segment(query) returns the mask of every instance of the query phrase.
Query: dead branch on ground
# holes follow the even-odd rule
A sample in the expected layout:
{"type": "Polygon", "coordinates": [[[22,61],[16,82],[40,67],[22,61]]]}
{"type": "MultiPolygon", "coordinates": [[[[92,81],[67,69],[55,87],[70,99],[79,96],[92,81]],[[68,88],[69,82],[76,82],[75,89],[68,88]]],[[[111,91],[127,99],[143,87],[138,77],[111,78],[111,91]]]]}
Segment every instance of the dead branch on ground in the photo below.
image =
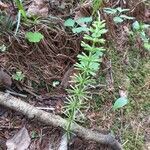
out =
{"type": "MultiPolygon", "coordinates": [[[[51,125],[56,127],[60,127],[64,129],[65,129],[67,122],[66,120],[61,117],[57,115],[40,110],[33,106],[7,93],[8,94],[0,92],[0,105],[4,106],[19,112],[25,115],[29,118],[34,118],[48,125],[51,125]]],[[[87,140],[92,140],[102,144],[110,145],[111,146],[113,150],[122,150],[122,148],[120,144],[111,134],[105,135],[89,129],[87,129],[75,123],[73,123],[71,128],[72,132],[76,133],[79,136],[86,139],[87,140]]]]}

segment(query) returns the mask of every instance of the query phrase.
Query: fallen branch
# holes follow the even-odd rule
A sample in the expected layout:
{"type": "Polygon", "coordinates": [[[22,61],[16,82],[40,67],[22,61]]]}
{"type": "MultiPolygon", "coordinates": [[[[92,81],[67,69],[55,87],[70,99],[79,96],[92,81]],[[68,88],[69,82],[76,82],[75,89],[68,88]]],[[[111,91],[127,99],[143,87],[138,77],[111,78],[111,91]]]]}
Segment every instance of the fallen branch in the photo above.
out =
{"type": "MultiPolygon", "coordinates": [[[[7,107],[16,111],[20,112],[25,115],[29,118],[34,118],[48,125],[52,125],[56,127],[60,127],[64,129],[65,129],[67,122],[66,120],[61,117],[57,115],[40,110],[33,106],[15,97],[5,93],[0,92],[0,105],[7,107]]],[[[71,128],[72,132],[76,133],[79,136],[84,138],[88,140],[92,140],[102,144],[110,145],[111,146],[113,150],[122,150],[120,143],[110,134],[106,135],[87,129],[75,123],[73,123],[71,128]]]]}

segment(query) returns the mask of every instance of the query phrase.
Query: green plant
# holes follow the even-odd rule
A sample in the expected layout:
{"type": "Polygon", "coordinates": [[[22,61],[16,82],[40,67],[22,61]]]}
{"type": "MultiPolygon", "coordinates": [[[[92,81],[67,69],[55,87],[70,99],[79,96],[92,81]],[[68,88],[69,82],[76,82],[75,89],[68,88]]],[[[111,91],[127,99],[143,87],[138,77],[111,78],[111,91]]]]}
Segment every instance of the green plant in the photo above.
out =
{"type": "Polygon", "coordinates": [[[25,76],[21,71],[17,71],[13,76],[12,74],[12,77],[14,80],[21,81],[23,80],[25,76]]]}
{"type": "Polygon", "coordinates": [[[143,42],[143,44],[144,48],[150,51],[150,39],[146,33],[146,31],[150,26],[149,24],[145,24],[141,22],[135,21],[132,25],[133,32],[131,31],[130,33],[132,36],[139,35],[141,39],[143,42]]]}
{"type": "Polygon", "coordinates": [[[37,43],[41,41],[44,37],[40,32],[26,32],[25,37],[29,42],[37,43]]]}
{"type": "Polygon", "coordinates": [[[92,21],[92,17],[84,17],[80,18],[76,20],[70,18],[68,19],[64,22],[64,26],[69,27],[71,28],[73,33],[80,33],[84,31],[88,31],[88,29],[86,25],[88,23],[92,21]],[[81,26],[81,24],[84,24],[84,26],[81,26]]]}
{"type": "Polygon", "coordinates": [[[105,41],[102,37],[102,35],[106,33],[108,31],[105,29],[105,25],[104,21],[94,21],[91,27],[89,29],[88,27],[89,34],[85,34],[83,38],[84,38],[84,41],[81,42],[81,45],[85,51],[78,55],[77,57],[79,61],[79,62],[75,64],[75,69],[79,71],[79,73],[74,75],[72,78],[72,84],[70,89],[68,89],[69,96],[65,106],[65,110],[64,112],[68,118],[68,123],[66,127],[66,129],[69,136],[70,130],[70,128],[73,122],[82,120],[84,115],[82,114],[81,109],[84,108],[85,100],[89,99],[89,93],[87,89],[87,87],[89,84],[93,84],[95,81],[92,77],[95,75],[99,68],[99,67],[101,60],[102,57],[105,50],[106,49],[101,46],[105,43],[105,41]],[[81,116],[80,118],[78,117],[81,116]]]}
{"type": "Polygon", "coordinates": [[[116,24],[121,23],[125,20],[131,20],[135,18],[133,17],[131,17],[124,14],[124,13],[129,11],[131,9],[123,9],[120,7],[116,7],[118,8],[104,8],[104,11],[105,13],[113,15],[113,20],[116,24]]]}

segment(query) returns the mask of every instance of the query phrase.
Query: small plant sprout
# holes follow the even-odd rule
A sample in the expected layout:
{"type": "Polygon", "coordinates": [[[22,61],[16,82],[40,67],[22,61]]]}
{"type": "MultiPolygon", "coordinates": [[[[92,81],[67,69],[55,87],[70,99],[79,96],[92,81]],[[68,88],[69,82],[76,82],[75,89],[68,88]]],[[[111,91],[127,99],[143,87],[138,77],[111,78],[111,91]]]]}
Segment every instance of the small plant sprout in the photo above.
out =
{"type": "Polygon", "coordinates": [[[40,32],[27,32],[25,35],[25,37],[29,42],[36,43],[40,42],[44,37],[40,32]]]}
{"type": "Polygon", "coordinates": [[[105,22],[103,21],[94,21],[91,27],[89,29],[88,27],[89,34],[85,34],[83,38],[85,39],[81,43],[81,45],[85,51],[78,55],[77,57],[79,61],[74,65],[75,69],[79,71],[79,73],[74,75],[72,79],[73,84],[70,89],[68,89],[69,96],[65,106],[65,110],[64,112],[65,114],[68,118],[68,123],[66,126],[66,130],[69,135],[70,133],[70,128],[73,122],[83,120],[78,116],[84,116],[81,111],[81,109],[83,109],[85,104],[88,99],[90,99],[89,94],[87,90],[88,85],[93,83],[96,81],[92,78],[96,73],[98,71],[105,48],[101,46],[105,43],[105,41],[102,37],[102,35],[106,33],[107,31],[105,28],[105,22]]]}
{"type": "Polygon", "coordinates": [[[133,32],[129,33],[134,36],[137,35],[139,35],[142,41],[143,41],[143,45],[146,50],[150,51],[150,39],[146,33],[146,30],[150,28],[150,25],[149,24],[145,24],[141,22],[135,21],[132,25],[133,32]]]}
{"type": "Polygon", "coordinates": [[[87,26],[81,26],[81,24],[86,24],[92,22],[92,17],[83,17],[81,18],[80,18],[76,20],[70,19],[72,18],[67,19],[64,23],[64,26],[69,27],[71,28],[73,33],[80,33],[84,31],[87,32],[85,31],[89,31],[88,30],[87,26]]]}
{"type": "Polygon", "coordinates": [[[12,77],[14,80],[21,81],[25,78],[25,76],[21,71],[17,71],[13,76],[12,74],[12,77]]]}
{"type": "Polygon", "coordinates": [[[131,9],[123,9],[120,7],[116,7],[118,8],[104,8],[104,12],[113,16],[113,20],[116,24],[121,23],[126,20],[131,20],[135,18],[133,17],[131,17],[124,14],[125,13],[129,11],[131,9]]]}

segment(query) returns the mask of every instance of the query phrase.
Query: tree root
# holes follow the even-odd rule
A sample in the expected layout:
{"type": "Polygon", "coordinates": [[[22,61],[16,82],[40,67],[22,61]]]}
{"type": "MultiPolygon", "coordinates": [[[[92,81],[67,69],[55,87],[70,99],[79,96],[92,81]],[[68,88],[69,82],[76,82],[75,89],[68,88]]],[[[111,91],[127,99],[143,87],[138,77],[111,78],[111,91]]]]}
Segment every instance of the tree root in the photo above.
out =
{"type": "MultiPolygon", "coordinates": [[[[29,104],[9,94],[4,93],[0,92],[0,105],[4,106],[19,112],[25,115],[29,118],[34,118],[48,125],[51,125],[56,127],[60,127],[64,129],[65,129],[67,122],[67,120],[66,120],[61,117],[57,115],[40,110],[29,104]]],[[[89,129],[87,129],[81,126],[76,123],[73,123],[71,127],[71,131],[75,133],[79,136],[88,140],[92,140],[99,143],[107,145],[110,145],[113,150],[122,150],[122,148],[120,144],[111,134],[105,135],[89,129]]]]}

